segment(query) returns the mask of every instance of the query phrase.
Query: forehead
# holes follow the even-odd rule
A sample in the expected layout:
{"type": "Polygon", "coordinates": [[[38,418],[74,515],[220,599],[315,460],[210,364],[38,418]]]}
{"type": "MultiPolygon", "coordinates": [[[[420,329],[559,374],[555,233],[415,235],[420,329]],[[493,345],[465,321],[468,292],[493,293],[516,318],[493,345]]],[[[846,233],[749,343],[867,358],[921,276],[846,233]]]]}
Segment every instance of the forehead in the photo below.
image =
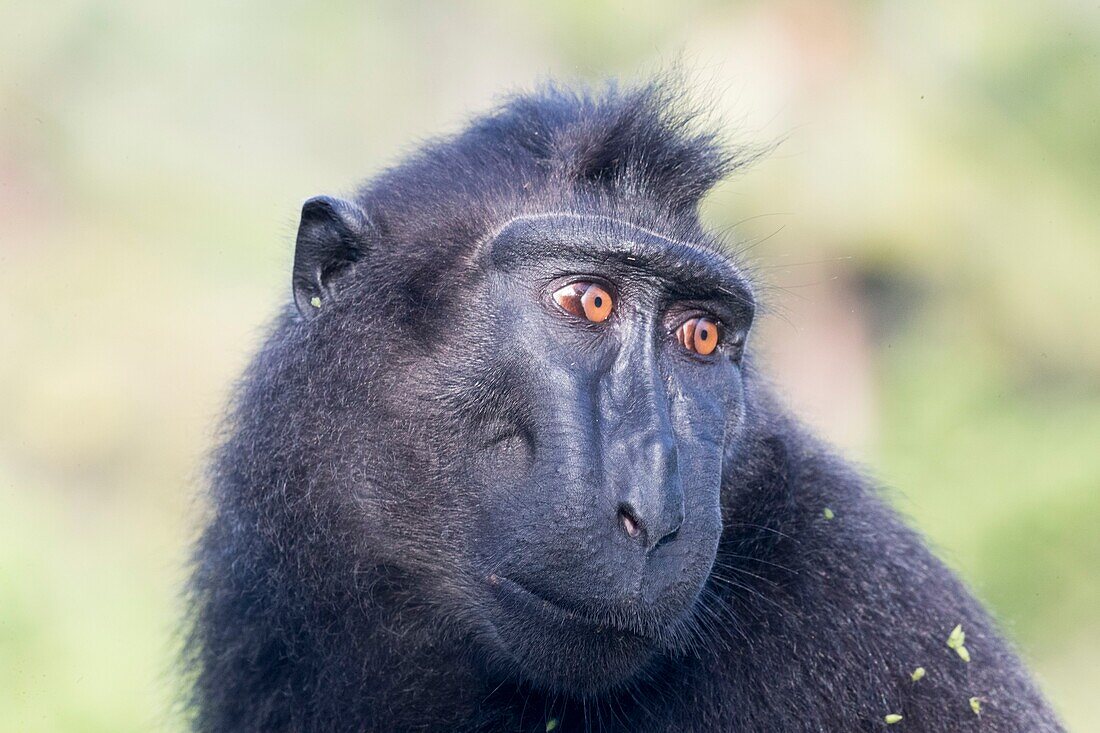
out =
{"type": "Polygon", "coordinates": [[[488,255],[494,267],[506,271],[540,262],[567,261],[583,266],[632,268],[645,271],[666,281],[672,287],[701,294],[715,294],[752,302],[752,292],[747,278],[726,255],[709,246],[673,239],[648,229],[611,217],[562,213],[519,216],[506,223],[491,239],[488,246],[488,255]]]}

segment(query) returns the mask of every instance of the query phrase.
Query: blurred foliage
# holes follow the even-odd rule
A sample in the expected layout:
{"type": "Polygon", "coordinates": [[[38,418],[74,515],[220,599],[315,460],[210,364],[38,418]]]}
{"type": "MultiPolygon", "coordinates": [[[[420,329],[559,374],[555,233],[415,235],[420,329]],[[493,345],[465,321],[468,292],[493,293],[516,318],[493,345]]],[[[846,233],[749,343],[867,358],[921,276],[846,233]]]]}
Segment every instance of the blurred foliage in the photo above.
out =
{"type": "Polygon", "coordinates": [[[738,141],[785,140],[775,153],[712,195],[705,212],[717,228],[733,226],[759,277],[770,311],[760,338],[796,408],[863,462],[1000,617],[1075,730],[1100,718],[1100,627],[1094,610],[1100,603],[1100,295],[1100,8],[1083,2],[832,2],[524,3],[197,2],[178,4],[60,0],[0,7],[0,288],[10,305],[0,330],[0,729],[27,731],[178,731],[176,651],[187,545],[203,513],[194,495],[227,392],[286,292],[296,208],[308,195],[345,190],[428,135],[454,128],[502,91],[524,88],[549,75],[570,80],[639,75],[677,63],[694,72],[691,84],[738,141]]]}

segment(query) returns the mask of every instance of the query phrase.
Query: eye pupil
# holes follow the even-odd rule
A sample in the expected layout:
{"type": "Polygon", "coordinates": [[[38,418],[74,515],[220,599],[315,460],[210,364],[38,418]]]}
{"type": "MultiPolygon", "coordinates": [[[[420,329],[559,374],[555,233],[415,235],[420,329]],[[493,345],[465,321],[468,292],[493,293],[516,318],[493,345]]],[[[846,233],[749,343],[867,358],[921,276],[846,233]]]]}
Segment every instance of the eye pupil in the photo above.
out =
{"type": "Polygon", "coordinates": [[[599,307],[602,306],[602,300],[599,296],[595,296],[594,301],[595,306],[599,307]]]}

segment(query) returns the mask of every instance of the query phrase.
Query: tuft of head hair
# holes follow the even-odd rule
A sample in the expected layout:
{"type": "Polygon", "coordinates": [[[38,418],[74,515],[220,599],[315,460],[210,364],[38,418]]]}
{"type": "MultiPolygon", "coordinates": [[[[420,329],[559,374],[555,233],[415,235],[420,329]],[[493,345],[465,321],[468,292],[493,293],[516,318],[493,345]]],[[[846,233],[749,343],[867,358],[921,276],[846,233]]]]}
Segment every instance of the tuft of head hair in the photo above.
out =
{"type": "Polygon", "coordinates": [[[524,153],[550,183],[571,187],[578,192],[593,190],[612,195],[642,197],[676,212],[694,208],[705,193],[735,168],[735,158],[722,146],[716,132],[705,127],[700,110],[689,106],[681,92],[669,83],[656,82],[637,88],[623,90],[613,83],[597,95],[588,90],[573,91],[552,84],[533,94],[516,96],[505,102],[497,111],[474,124],[469,133],[482,140],[495,138],[524,153]]]}
{"type": "Polygon", "coordinates": [[[628,89],[612,82],[597,90],[569,88],[550,83],[536,91],[507,97],[495,110],[475,119],[460,133],[428,144],[413,156],[374,179],[360,194],[360,204],[387,229],[419,228],[414,222],[429,210],[437,221],[478,220],[483,224],[519,208],[547,209],[598,201],[648,210],[663,218],[693,218],[700,200],[715,184],[755,156],[746,150],[736,154],[724,145],[717,131],[708,125],[702,109],[689,103],[679,83],[660,80],[628,89]]]}

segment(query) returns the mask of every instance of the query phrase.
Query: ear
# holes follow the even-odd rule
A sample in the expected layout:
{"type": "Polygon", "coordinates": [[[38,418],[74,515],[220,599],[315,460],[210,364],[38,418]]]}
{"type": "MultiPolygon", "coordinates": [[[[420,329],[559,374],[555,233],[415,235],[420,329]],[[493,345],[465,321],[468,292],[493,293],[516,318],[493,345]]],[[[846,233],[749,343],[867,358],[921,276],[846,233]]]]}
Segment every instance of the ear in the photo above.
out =
{"type": "Polygon", "coordinates": [[[307,319],[315,317],[336,295],[335,280],[337,275],[353,263],[365,257],[374,230],[370,220],[358,205],[352,202],[326,196],[318,196],[308,200],[303,204],[294,257],[292,284],[295,303],[300,314],[307,319]]]}

